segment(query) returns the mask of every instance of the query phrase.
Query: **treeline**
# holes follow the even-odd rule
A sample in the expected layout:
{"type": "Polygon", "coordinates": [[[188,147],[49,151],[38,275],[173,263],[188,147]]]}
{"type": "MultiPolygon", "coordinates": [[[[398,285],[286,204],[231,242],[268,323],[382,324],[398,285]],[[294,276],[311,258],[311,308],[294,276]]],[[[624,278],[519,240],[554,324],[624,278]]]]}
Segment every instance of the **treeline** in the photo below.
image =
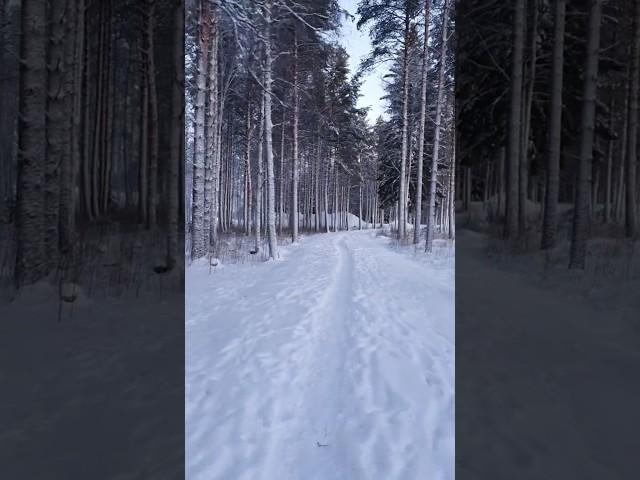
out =
{"type": "Polygon", "coordinates": [[[503,226],[503,235],[520,246],[533,236],[542,250],[554,248],[565,238],[570,238],[570,268],[584,269],[587,255],[587,242],[597,225],[605,225],[609,234],[636,238],[638,226],[637,165],[638,83],[640,64],[640,4],[635,1],[606,2],[597,0],[583,2],[560,0],[519,0],[505,4],[476,0],[464,0],[458,4],[457,125],[464,179],[463,200],[466,208],[471,201],[483,201],[490,206],[490,218],[503,226]],[[566,219],[570,224],[566,236],[561,229],[566,219]]]}
{"type": "Polygon", "coordinates": [[[301,228],[324,230],[345,228],[337,213],[346,211],[355,188],[359,188],[365,201],[374,194],[370,132],[365,119],[366,112],[356,109],[359,83],[349,77],[346,52],[327,37],[339,28],[340,12],[336,1],[266,1],[225,3],[203,0],[188,3],[187,73],[188,85],[187,110],[189,117],[188,134],[187,199],[192,259],[215,251],[219,234],[235,228],[255,237],[255,252],[261,248],[263,234],[268,240],[268,257],[277,258],[277,235],[286,231],[295,243],[301,228]]]}
{"type": "Polygon", "coordinates": [[[416,244],[422,240],[423,227],[426,223],[425,248],[431,250],[437,228],[451,240],[455,234],[455,190],[454,67],[455,63],[454,32],[454,2],[450,0],[432,1],[366,1],[359,2],[359,27],[370,27],[373,50],[361,67],[365,70],[380,62],[388,62],[392,68],[387,76],[386,93],[388,120],[378,119],[375,126],[380,204],[384,209],[389,209],[388,218],[396,223],[398,239],[404,240],[408,236],[407,227],[413,226],[412,242],[416,244]]]}
{"type": "MultiPolygon", "coordinates": [[[[348,212],[360,216],[359,228],[379,225],[388,220],[409,219],[409,205],[416,205],[415,195],[422,199],[433,189],[434,202],[422,210],[449,219],[453,216],[452,180],[452,55],[442,48],[451,35],[440,27],[451,23],[450,7],[438,4],[433,7],[439,13],[433,38],[418,23],[428,15],[431,2],[361,2],[358,11],[361,28],[373,24],[372,36],[382,23],[376,12],[386,8],[394,24],[387,24],[384,53],[378,47],[359,72],[349,72],[347,52],[333,39],[346,15],[335,0],[305,1],[274,0],[227,2],[196,0],[187,3],[187,228],[191,243],[187,253],[193,258],[217,254],[220,233],[234,230],[255,237],[254,254],[261,248],[263,235],[268,239],[268,257],[277,258],[277,236],[286,233],[295,243],[300,230],[328,231],[348,228],[348,212]],[[390,121],[379,120],[376,126],[368,125],[365,110],[357,108],[361,79],[372,61],[391,61],[396,68],[389,83],[390,121]],[[433,152],[439,152],[424,170],[419,160],[433,152]],[[435,179],[420,193],[417,178],[435,179]],[[408,27],[393,20],[395,11],[407,17],[408,27]],[[436,169],[444,165],[444,174],[436,169]]],[[[402,222],[397,223],[401,238],[407,236],[402,222]]],[[[417,218],[422,220],[429,215],[418,212],[417,218]]],[[[447,221],[453,235],[453,221],[447,221]]]]}
{"type": "Polygon", "coordinates": [[[179,238],[182,233],[180,202],[182,198],[183,132],[184,13],[182,0],[107,0],[96,2],[81,0],[23,0],[3,3],[4,73],[2,95],[2,195],[6,206],[4,223],[15,228],[16,248],[15,279],[18,286],[36,282],[72,259],[82,232],[98,224],[140,225],[149,230],[161,229],[165,238],[166,268],[171,269],[182,255],[179,238]]]}

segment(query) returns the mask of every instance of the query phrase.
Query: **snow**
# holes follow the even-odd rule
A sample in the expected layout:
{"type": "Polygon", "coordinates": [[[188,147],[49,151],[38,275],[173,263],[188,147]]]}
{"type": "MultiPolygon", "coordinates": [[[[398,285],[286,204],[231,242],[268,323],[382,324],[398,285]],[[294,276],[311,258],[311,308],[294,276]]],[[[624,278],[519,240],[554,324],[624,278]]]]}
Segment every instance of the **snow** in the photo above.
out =
{"type": "Polygon", "coordinates": [[[380,238],[371,230],[312,235],[282,249],[283,261],[244,265],[225,265],[225,269],[209,274],[208,266],[196,262],[186,272],[186,471],[188,480],[235,479],[294,479],[323,480],[344,479],[454,479],[454,301],[453,256],[444,262],[417,261],[417,255],[406,249],[392,249],[389,239],[380,238]]]}
{"type": "Polygon", "coordinates": [[[165,289],[159,294],[135,298],[90,297],[88,290],[77,285],[67,285],[75,297],[74,303],[60,302],[58,287],[43,281],[20,291],[12,302],[0,301],[0,379],[3,386],[0,398],[0,444],[0,462],[3,478],[23,479],[34,478],[181,478],[184,463],[183,424],[183,364],[184,340],[181,326],[176,321],[184,316],[183,293],[165,289]]]}
{"type": "Polygon", "coordinates": [[[504,478],[531,479],[545,478],[618,479],[637,477],[637,446],[637,427],[640,423],[640,385],[637,380],[640,367],[640,320],[637,314],[637,279],[625,284],[618,279],[617,286],[628,292],[626,298],[612,297],[606,302],[591,290],[576,288],[583,280],[572,275],[548,275],[543,281],[536,278],[531,270],[518,270],[518,256],[498,262],[487,254],[488,236],[460,229],[458,233],[456,255],[456,288],[464,293],[456,303],[457,350],[459,354],[457,393],[457,431],[465,446],[457,450],[458,472],[464,476],[484,479],[484,472],[494,472],[498,464],[504,478]]]}
{"type": "MultiPolygon", "coordinates": [[[[346,216],[349,230],[358,228],[362,225],[362,229],[374,227],[373,225],[364,220],[361,221],[359,217],[347,211],[346,216]]],[[[324,226],[324,222],[328,219],[329,227],[333,230],[336,222],[341,226],[341,219],[345,217],[345,212],[343,211],[338,213],[337,216],[332,213],[327,214],[321,214],[319,219],[321,227],[324,226]]],[[[311,225],[315,225],[315,220],[316,214],[309,214],[311,225]]],[[[301,213],[299,215],[299,221],[303,222],[305,218],[305,214],[301,213]]]]}

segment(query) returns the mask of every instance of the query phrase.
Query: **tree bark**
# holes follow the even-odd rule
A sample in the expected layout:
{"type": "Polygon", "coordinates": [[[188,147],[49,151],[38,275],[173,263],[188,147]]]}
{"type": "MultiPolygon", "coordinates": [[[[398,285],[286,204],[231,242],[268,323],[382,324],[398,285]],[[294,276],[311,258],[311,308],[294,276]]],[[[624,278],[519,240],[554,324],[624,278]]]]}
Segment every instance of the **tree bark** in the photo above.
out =
{"type": "Polygon", "coordinates": [[[299,96],[298,73],[298,43],[297,36],[294,32],[293,65],[293,127],[292,140],[293,144],[292,165],[292,194],[290,219],[292,242],[297,242],[298,236],[298,189],[299,151],[298,139],[299,117],[299,96]]]}
{"type": "MultiPolygon", "coordinates": [[[[605,187],[604,221],[605,225],[611,222],[611,208],[612,186],[612,175],[614,147],[614,141],[609,138],[607,146],[607,155],[605,187]]],[[[615,103],[612,98],[610,105],[610,117],[609,128],[613,131],[615,124],[614,118],[615,103]]]]}
{"type": "Polygon", "coordinates": [[[15,278],[18,287],[34,283],[41,279],[44,274],[45,256],[43,231],[44,223],[44,195],[43,186],[46,133],[46,93],[43,87],[46,83],[46,0],[22,0],[21,23],[22,40],[20,44],[20,60],[18,146],[17,197],[16,210],[16,236],[17,244],[15,278]]]}
{"type": "Polygon", "coordinates": [[[195,101],[195,115],[193,183],[192,228],[192,259],[196,259],[205,255],[207,246],[205,241],[204,222],[204,205],[205,201],[204,192],[205,170],[205,107],[207,76],[207,65],[209,42],[209,31],[203,11],[205,1],[202,1],[199,20],[199,36],[198,67],[196,75],[196,81],[197,89],[195,101]]]}
{"type": "Polygon", "coordinates": [[[157,223],[158,193],[158,155],[159,151],[158,126],[158,102],[156,80],[154,35],[155,29],[155,2],[152,0],[149,5],[147,16],[146,35],[147,39],[148,79],[150,116],[149,123],[149,136],[150,150],[149,155],[149,197],[148,228],[154,228],[157,223]]]}
{"type": "Polygon", "coordinates": [[[48,76],[47,114],[46,121],[47,147],[45,165],[45,229],[44,236],[46,273],[50,272],[58,263],[61,180],[60,166],[68,164],[68,152],[65,147],[68,142],[68,118],[66,108],[66,98],[67,94],[66,83],[65,48],[67,0],[51,0],[49,5],[49,23],[48,76]]]}
{"type": "Polygon", "coordinates": [[[437,192],[437,180],[441,130],[441,125],[443,102],[445,88],[444,84],[445,80],[445,75],[448,41],[447,42],[449,14],[450,5],[449,0],[445,0],[443,15],[442,40],[442,48],[440,64],[438,76],[438,89],[436,107],[435,129],[430,181],[429,196],[429,204],[427,222],[427,229],[425,245],[425,249],[428,253],[432,251],[434,232],[435,220],[435,203],[437,192]]]}
{"type": "Polygon", "coordinates": [[[167,227],[168,231],[166,268],[173,269],[180,253],[178,249],[179,233],[179,219],[184,217],[179,213],[180,197],[180,172],[184,164],[184,151],[181,147],[184,134],[184,110],[183,105],[184,95],[184,11],[182,0],[173,0],[174,16],[174,28],[173,63],[175,70],[172,86],[171,109],[170,157],[169,162],[167,227]]]}
{"type": "Polygon", "coordinates": [[[587,242],[589,231],[589,211],[590,179],[592,166],[595,118],[597,83],[600,37],[600,27],[602,12],[602,0],[592,0],[589,16],[589,23],[583,92],[580,152],[580,158],[571,244],[569,268],[574,269],[585,269],[587,242]]]}
{"type": "Polygon", "coordinates": [[[637,154],[638,116],[638,90],[640,87],[640,2],[636,1],[635,4],[634,27],[634,36],[632,48],[632,65],[630,82],[629,113],[629,120],[628,124],[629,132],[626,138],[628,142],[626,160],[626,190],[625,201],[626,205],[625,220],[625,233],[628,238],[635,238],[637,235],[637,202],[636,193],[637,181],[636,176],[637,154]]]}
{"type": "Polygon", "coordinates": [[[555,0],[555,22],[553,55],[550,115],[550,125],[544,208],[544,213],[542,231],[542,250],[555,247],[557,232],[557,216],[559,188],[559,168],[561,148],[562,118],[562,97],[564,49],[565,15],[566,0],[555,0]]]}
{"type": "Polygon", "coordinates": [[[266,145],[267,190],[267,222],[269,253],[269,258],[274,259],[278,258],[278,250],[275,217],[275,181],[274,170],[273,147],[272,100],[272,51],[271,38],[272,20],[271,16],[272,0],[266,0],[265,31],[266,41],[265,64],[265,90],[264,94],[265,102],[265,123],[266,145]]]}
{"type": "Polygon", "coordinates": [[[400,240],[404,239],[406,235],[405,213],[406,207],[405,199],[406,180],[406,165],[408,153],[408,127],[409,119],[408,115],[409,99],[409,54],[410,32],[410,23],[409,10],[407,5],[405,12],[404,31],[403,66],[403,96],[402,119],[402,140],[400,166],[400,180],[399,203],[399,219],[397,235],[400,240]]]}
{"type": "Polygon", "coordinates": [[[257,170],[256,190],[255,213],[254,227],[255,231],[255,252],[260,252],[261,235],[262,205],[263,187],[263,156],[265,112],[265,97],[264,93],[261,97],[260,123],[258,139],[257,170]]]}
{"type": "Polygon", "coordinates": [[[511,76],[510,99],[507,154],[508,158],[507,167],[507,185],[505,231],[505,238],[512,238],[518,235],[519,223],[518,213],[520,150],[522,111],[522,81],[523,59],[524,25],[524,0],[515,0],[514,10],[513,31],[512,67],[511,76]]]}
{"type": "Polygon", "coordinates": [[[416,184],[415,210],[414,233],[413,243],[417,245],[420,241],[421,232],[422,202],[423,172],[426,118],[428,59],[429,26],[430,18],[430,6],[431,0],[425,0],[424,13],[424,19],[425,23],[423,43],[423,61],[421,71],[421,83],[420,116],[418,143],[417,173],[416,184]]]}

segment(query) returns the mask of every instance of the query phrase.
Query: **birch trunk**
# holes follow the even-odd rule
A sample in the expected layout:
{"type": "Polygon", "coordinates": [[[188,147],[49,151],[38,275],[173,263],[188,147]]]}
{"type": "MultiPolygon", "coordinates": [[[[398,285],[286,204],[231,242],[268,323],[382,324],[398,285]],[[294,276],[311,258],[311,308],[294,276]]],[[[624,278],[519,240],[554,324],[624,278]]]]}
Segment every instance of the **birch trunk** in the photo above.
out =
{"type": "Polygon", "coordinates": [[[298,234],[298,185],[299,179],[298,175],[299,163],[299,150],[298,139],[299,117],[299,97],[298,74],[298,43],[297,36],[294,32],[293,65],[293,127],[292,140],[293,144],[292,163],[292,190],[290,219],[292,242],[297,242],[298,234]]]}
{"type": "Polygon", "coordinates": [[[258,140],[257,167],[256,193],[254,229],[255,231],[255,252],[260,252],[261,234],[262,206],[263,187],[263,155],[265,112],[265,95],[263,94],[261,99],[260,122],[258,140]]]}
{"type": "Polygon", "coordinates": [[[398,224],[398,230],[397,234],[399,239],[404,239],[406,235],[406,225],[404,222],[406,206],[405,200],[406,196],[405,191],[406,187],[406,164],[408,152],[408,124],[409,120],[408,115],[409,93],[409,53],[410,31],[410,22],[409,11],[407,7],[405,14],[404,29],[403,78],[403,94],[402,125],[402,140],[400,166],[399,212],[398,213],[400,219],[403,219],[398,224]]]}
{"type": "Polygon", "coordinates": [[[284,161],[285,147],[285,113],[284,108],[282,114],[281,134],[280,157],[280,175],[279,204],[278,227],[279,234],[282,235],[283,224],[284,208],[284,169],[285,165],[284,161]]]}
{"type": "Polygon", "coordinates": [[[275,217],[275,179],[274,170],[273,147],[272,143],[273,137],[272,110],[272,64],[271,25],[272,21],[271,17],[272,1],[266,0],[266,7],[265,23],[266,27],[265,32],[267,42],[265,56],[265,89],[264,95],[265,101],[265,123],[266,145],[267,187],[267,218],[269,253],[269,258],[274,259],[278,258],[278,250],[275,217]]]}
{"type": "Polygon", "coordinates": [[[250,217],[252,210],[252,196],[251,173],[251,138],[252,134],[251,117],[251,107],[248,103],[247,107],[246,122],[246,140],[245,163],[245,202],[244,223],[246,235],[250,235],[251,228],[250,223],[250,217]]]}

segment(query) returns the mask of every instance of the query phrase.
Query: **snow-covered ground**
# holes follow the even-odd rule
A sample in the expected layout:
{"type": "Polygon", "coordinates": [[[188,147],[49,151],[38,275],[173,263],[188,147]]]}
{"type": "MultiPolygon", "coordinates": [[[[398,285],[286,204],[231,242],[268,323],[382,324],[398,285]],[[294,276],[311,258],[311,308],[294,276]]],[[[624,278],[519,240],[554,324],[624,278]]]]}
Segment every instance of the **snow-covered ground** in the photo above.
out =
{"type": "Polygon", "coordinates": [[[549,274],[543,282],[529,271],[518,271],[518,259],[513,257],[510,265],[487,256],[488,237],[482,234],[459,229],[456,248],[456,287],[459,293],[456,303],[457,395],[457,432],[462,444],[456,451],[458,472],[470,478],[490,478],[485,473],[499,471],[504,479],[625,479],[638,477],[638,444],[637,427],[640,423],[640,381],[640,319],[637,306],[637,281],[617,282],[618,289],[627,292],[626,299],[611,295],[607,303],[591,289],[575,288],[580,282],[580,276],[549,274]]]}
{"type": "Polygon", "coordinates": [[[444,262],[417,261],[420,256],[405,248],[392,249],[390,239],[377,237],[373,231],[354,231],[306,236],[299,243],[282,249],[282,260],[250,265],[226,265],[210,274],[206,262],[195,262],[186,275],[186,459],[188,480],[232,479],[237,480],[454,479],[454,287],[453,256],[444,262]]]}
{"type": "MultiPolygon", "coordinates": [[[[61,303],[58,288],[44,281],[21,290],[12,302],[0,302],[0,477],[4,479],[158,479],[181,478],[184,463],[183,436],[183,368],[184,340],[179,320],[184,314],[182,291],[163,290],[155,295],[110,298],[89,296],[83,288],[77,289],[77,300],[72,303],[61,303]]],[[[139,290],[147,292],[151,287],[147,284],[139,290]]]]}

